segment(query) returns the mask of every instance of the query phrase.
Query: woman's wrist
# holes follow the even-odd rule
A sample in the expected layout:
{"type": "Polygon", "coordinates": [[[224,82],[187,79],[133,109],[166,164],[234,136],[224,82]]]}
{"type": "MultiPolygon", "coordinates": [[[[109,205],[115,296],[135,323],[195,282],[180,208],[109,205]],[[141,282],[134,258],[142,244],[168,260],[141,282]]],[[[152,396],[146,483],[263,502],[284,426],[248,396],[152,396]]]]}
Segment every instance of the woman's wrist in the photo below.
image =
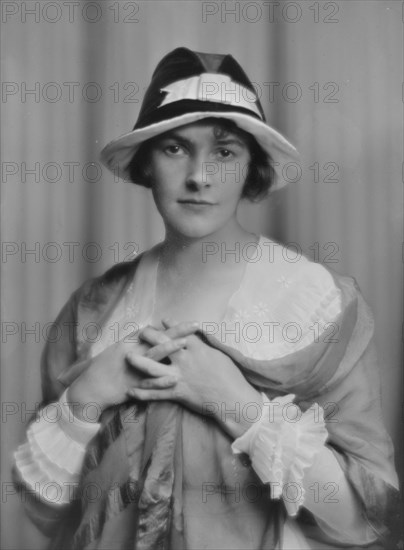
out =
{"type": "Polygon", "coordinates": [[[241,391],[229,392],[225,394],[219,403],[213,404],[213,408],[215,419],[228,434],[234,439],[241,437],[257,421],[261,418],[263,401],[261,393],[252,386],[244,379],[245,384],[241,391]]]}
{"type": "Polygon", "coordinates": [[[100,400],[99,398],[90,394],[80,377],[80,378],[73,382],[69,388],[66,395],[68,404],[74,416],[78,419],[85,422],[91,422],[95,423],[99,421],[100,416],[106,407],[100,400]]]}

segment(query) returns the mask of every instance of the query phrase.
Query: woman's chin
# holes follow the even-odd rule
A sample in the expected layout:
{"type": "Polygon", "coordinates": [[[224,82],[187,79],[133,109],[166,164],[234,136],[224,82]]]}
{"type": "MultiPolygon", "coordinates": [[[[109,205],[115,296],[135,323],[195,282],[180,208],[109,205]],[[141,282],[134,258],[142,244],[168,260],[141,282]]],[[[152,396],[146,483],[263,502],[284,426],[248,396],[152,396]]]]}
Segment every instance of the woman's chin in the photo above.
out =
{"type": "Polygon", "coordinates": [[[181,238],[186,240],[201,239],[211,236],[219,229],[211,226],[208,227],[204,225],[195,223],[196,224],[188,225],[184,226],[184,225],[172,227],[170,229],[169,234],[175,234],[177,238],[181,238]]]}

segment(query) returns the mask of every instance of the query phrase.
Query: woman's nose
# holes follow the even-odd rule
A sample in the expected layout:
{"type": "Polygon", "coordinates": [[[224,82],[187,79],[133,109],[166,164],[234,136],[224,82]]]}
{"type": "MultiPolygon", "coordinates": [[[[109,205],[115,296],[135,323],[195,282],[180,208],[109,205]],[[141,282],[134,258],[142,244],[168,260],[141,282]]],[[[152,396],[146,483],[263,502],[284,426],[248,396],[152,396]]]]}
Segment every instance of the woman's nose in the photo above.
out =
{"type": "Polygon", "coordinates": [[[207,160],[203,155],[198,155],[197,157],[190,159],[186,183],[187,187],[194,189],[197,189],[205,187],[210,187],[212,184],[212,177],[217,171],[217,163],[212,162],[207,160]]]}

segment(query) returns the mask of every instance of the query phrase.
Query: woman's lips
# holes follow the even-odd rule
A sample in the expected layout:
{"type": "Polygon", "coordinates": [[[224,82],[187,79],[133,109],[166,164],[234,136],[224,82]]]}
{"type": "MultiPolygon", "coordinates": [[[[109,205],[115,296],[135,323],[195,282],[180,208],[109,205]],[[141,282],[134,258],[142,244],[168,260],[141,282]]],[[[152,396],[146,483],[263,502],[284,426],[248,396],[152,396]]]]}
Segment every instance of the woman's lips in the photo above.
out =
{"type": "Polygon", "coordinates": [[[215,204],[207,201],[201,201],[195,200],[189,199],[191,200],[179,200],[178,202],[185,207],[194,210],[198,211],[199,210],[203,210],[213,206],[215,204]]]}
{"type": "Polygon", "coordinates": [[[208,205],[213,205],[214,203],[207,201],[203,200],[189,199],[183,199],[181,200],[177,201],[181,203],[192,204],[203,205],[201,204],[208,205]]]}

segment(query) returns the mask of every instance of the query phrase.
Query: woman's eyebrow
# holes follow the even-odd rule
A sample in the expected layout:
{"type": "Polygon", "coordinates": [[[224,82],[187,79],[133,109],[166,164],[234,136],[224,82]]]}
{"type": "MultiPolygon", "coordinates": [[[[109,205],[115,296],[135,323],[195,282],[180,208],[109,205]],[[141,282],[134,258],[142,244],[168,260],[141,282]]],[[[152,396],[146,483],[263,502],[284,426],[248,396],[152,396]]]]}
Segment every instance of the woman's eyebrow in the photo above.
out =
{"type": "Polygon", "coordinates": [[[235,136],[228,136],[230,137],[216,138],[216,143],[220,145],[236,145],[240,147],[247,147],[246,143],[240,139],[239,139],[235,136]]]}
{"type": "Polygon", "coordinates": [[[192,141],[187,138],[183,136],[182,136],[174,131],[173,131],[161,136],[160,140],[161,138],[162,142],[164,140],[174,140],[183,143],[189,143],[192,141]]]}

